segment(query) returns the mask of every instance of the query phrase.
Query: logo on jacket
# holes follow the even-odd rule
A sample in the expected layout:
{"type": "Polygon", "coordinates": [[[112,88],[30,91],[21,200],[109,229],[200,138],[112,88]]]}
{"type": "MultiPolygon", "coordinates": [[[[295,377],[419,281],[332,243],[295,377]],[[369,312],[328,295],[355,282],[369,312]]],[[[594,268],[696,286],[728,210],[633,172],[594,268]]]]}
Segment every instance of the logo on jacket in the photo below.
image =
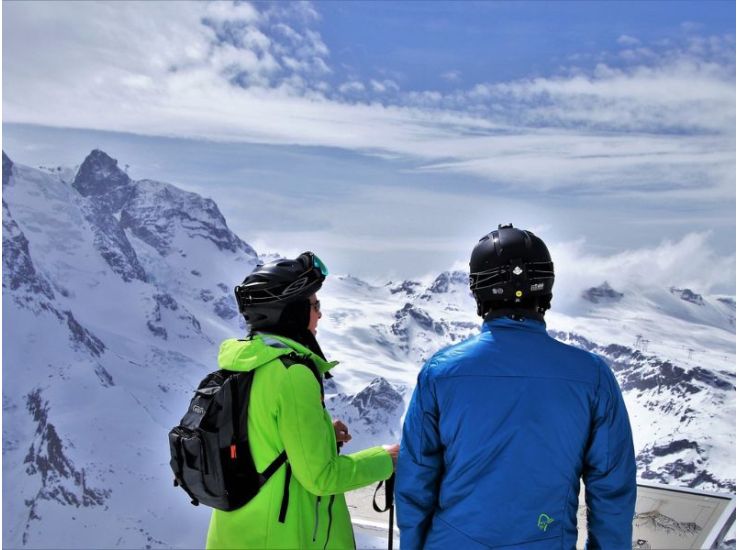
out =
{"type": "Polygon", "coordinates": [[[543,512],[538,518],[537,525],[539,529],[545,532],[550,524],[555,520],[543,512]]]}

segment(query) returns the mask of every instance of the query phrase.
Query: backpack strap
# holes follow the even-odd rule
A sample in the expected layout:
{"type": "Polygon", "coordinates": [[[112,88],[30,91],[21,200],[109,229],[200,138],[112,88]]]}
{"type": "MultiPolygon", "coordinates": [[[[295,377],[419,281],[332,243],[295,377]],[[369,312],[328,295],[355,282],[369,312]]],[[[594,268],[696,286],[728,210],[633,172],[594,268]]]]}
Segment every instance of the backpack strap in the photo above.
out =
{"type": "Polygon", "coordinates": [[[264,485],[268,480],[287,460],[287,456],[286,451],[282,451],[275,459],[259,476],[260,485],[264,485]]]}
{"type": "Polygon", "coordinates": [[[280,508],[279,519],[279,523],[285,523],[287,510],[289,501],[289,487],[291,479],[291,468],[290,464],[287,464],[285,477],[285,481],[284,485],[282,503],[280,508]]]}

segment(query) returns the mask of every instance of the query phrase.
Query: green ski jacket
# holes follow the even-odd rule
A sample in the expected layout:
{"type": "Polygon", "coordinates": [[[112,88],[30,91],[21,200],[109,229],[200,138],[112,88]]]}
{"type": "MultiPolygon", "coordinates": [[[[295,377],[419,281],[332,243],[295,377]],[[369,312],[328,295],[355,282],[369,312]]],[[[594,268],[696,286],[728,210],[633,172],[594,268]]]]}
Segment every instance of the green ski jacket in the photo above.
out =
{"type": "Polygon", "coordinates": [[[288,506],[284,523],[278,522],[286,477],[286,465],[282,465],[248,504],[233,512],[213,509],[207,539],[207,549],[263,548],[268,549],[343,549],[355,547],[350,517],[343,493],[389,478],[393,470],[392,458],[381,445],[348,455],[338,455],[332,419],[323,406],[320,386],[313,372],[304,365],[294,364],[288,367],[278,358],[294,352],[310,356],[321,375],[338,363],[327,362],[293,340],[279,336],[260,334],[246,340],[228,339],[221,344],[218,360],[220,368],[235,371],[255,370],[248,413],[248,432],[251,450],[256,468],[261,472],[285,449],[292,472],[289,485],[288,506]]]}

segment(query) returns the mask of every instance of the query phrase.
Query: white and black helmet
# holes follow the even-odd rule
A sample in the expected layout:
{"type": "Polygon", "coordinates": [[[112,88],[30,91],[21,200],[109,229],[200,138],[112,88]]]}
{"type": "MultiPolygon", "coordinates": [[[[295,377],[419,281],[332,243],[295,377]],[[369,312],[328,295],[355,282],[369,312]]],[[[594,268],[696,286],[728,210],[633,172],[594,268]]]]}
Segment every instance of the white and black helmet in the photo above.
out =
{"type": "Polygon", "coordinates": [[[287,305],[307,298],[319,290],[328,273],[325,265],[313,252],[304,252],[295,259],[281,259],[261,265],[257,265],[241,284],[236,286],[234,290],[239,309],[253,329],[273,325],[278,322],[283,311],[287,305]]]}
{"type": "Polygon", "coordinates": [[[554,268],[549,251],[544,242],[531,232],[515,228],[511,224],[501,225],[497,229],[482,237],[472,252],[470,262],[470,288],[477,303],[477,313],[483,316],[491,304],[513,308],[529,303],[532,298],[537,298],[538,308],[541,313],[550,307],[554,277],[554,268]]]}

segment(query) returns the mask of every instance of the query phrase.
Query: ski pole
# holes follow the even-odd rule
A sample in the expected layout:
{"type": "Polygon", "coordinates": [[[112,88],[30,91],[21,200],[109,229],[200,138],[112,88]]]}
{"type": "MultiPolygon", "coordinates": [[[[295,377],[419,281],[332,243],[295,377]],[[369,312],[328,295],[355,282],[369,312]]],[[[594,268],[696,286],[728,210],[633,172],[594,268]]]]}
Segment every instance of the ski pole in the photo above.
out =
{"type": "Polygon", "coordinates": [[[395,475],[394,473],[385,481],[380,481],[375,490],[373,501],[373,507],[376,512],[381,513],[389,511],[389,523],[388,546],[388,550],[393,550],[394,518],[394,495],[395,475]],[[376,498],[378,492],[382,485],[385,485],[385,507],[381,508],[377,505],[376,498]]]}

